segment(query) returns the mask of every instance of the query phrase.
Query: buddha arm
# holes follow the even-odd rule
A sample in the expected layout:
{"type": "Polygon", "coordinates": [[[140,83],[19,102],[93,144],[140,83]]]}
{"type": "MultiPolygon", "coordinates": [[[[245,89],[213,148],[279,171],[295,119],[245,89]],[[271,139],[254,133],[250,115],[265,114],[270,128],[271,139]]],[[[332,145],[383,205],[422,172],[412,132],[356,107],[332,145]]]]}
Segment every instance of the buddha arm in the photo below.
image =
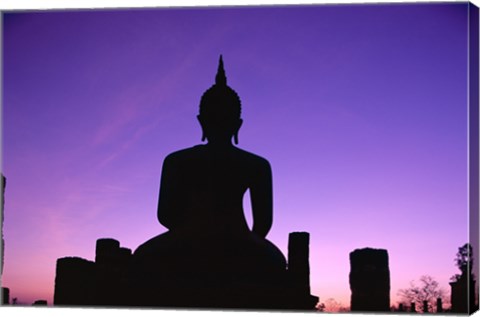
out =
{"type": "Polygon", "coordinates": [[[158,207],[157,216],[160,223],[167,228],[171,230],[175,228],[179,222],[179,218],[178,211],[175,205],[178,200],[178,196],[176,188],[175,166],[174,161],[170,156],[167,156],[164,161],[163,165],[160,185],[158,207]]]}
{"type": "Polygon", "coordinates": [[[272,175],[270,165],[266,160],[261,163],[258,173],[254,174],[254,180],[250,188],[250,193],[253,218],[253,226],[252,231],[262,237],[266,237],[272,225],[273,212],[272,183],[272,175]]]}

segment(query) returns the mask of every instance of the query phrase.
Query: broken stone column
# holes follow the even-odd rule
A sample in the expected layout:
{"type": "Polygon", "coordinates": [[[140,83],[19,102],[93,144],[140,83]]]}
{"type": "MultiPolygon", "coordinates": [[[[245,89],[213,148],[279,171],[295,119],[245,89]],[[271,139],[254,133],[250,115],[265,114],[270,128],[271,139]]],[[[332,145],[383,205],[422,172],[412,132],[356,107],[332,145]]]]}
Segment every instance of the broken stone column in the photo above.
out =
{"type": "Polygon", "coordinates": [[[115,263],[118,252],[120,245],[119,241],[109,238],[103,238],[96,241],[96,252],[95,263],[98,265],[104,265],[109,266],[115,263]]]}
{"type": "Polygon", "coordinates": [[[449,283],[451,287],[451,313],[462,313],[469,314],[473,312],[475,307],[475,280],[472,274],[462,274],[458,280],[453,282],[449,283]]]}
{"type": "Polygon", "coordinates": [[[96,240],[96,255],[95,259],[96,269],[95,285],[96,283],[95,298],[95,305],[104,306],[120,306],[125,304],[127,293],[126,295],[127,275],[128,267],[132,252],[130,249],[121,247],[119,241],[109,238],[104,238],[96,240]]]}
{"type": "Polygon", "coordinates": [[[90,261],[77,257],[65,257],[57,260],[56,271],[54,295],[54,305],[61,305],[70,306],[79,305],[83,306],[92,304],[93,293],[94,287],[93,283],[94,271],[94,263],[90,261]]]}
{"type": "Polygon", "coordinates": [[[309,232],[293,232],[289,234],[288,255],[288,270],[291,280],[292,288],[299,293],[310,294],[310,288],[309,249],[309,232]]]}
{"type": "Polygon", "coordinates": [[[351,311],[390,311],[390,281],[387,250],[379,249],[365,248],[355,250],[350,253],[350,261],[351,269],[349,277],[351,292],[351,311]]]}
{"type": "Polygon", "coordinates": [[[414,302],[412,302],[410,306],[410,312],[415,313],[416,311],[416,306],[414,302]]]}
{"type": "Polygon", "coordinates": [[[437,298],[436,306],[437,308],[437,313],[439,313],[443,312],[443,309],[442,298],[437,298]]]}
{"type": "Polygon", "coordinates": [[[293,303],[288,307],[291,309],[314,309],[318,301],[318,297],[314,296],[310,294],[310,279],[309,256],[309,232],[293,232],[289,234],[288,255],[288,271],[289,283],[292,295],[289,300],[293,303]]]}
{"type": "MultiPolygon", "coordinates": [[[[6,181],[6,179],[2,173],[0,176],[1,177],[0,184],[2,192],[0,208],[1,208],[0,213],[1,225],[0,229],[1,235],[1,243],[0,248],[1,252],[0,257],[0,277],[3,273],[4,261],[4,257],[5,243],[3,233],[4,210],[5,195],[6,181]]],[[[1,291],[2,296],[1,300],[1,304],[4,305],[8,305],[9,303],[9,289],[7,288],[3,288],[2,286],[1,291]]]]}
{"type": "Polygon", "coordinates": [[[9,305],[9,288],[3,288],[2,286],[1,290],[2,294],[2,303],[0,304],[5,305],[9,305]]]}
{"type": "Polygon", "coordinates": [[[6,184],[6,178],[1,173],[0,177],[1,176],[0,184],[2,192],[2,199],[0,207],[1,209],[0,216],[1,222],[1,226],[0,230],[1,234],[1,244],[0,249],[1,247],[1,252],[0,259],[1,257],[0,270],[0,275],[3,274],[4,260],[4,255],[5,243],[3,235],[3,231],[4,213],[5,192],[6,184]]]}
{"type": "Polygon", "coordinates": [[[428,307],[428,301],[424,300],[423,303],[423,313],[427,313],[429,312],[428,307]]]}

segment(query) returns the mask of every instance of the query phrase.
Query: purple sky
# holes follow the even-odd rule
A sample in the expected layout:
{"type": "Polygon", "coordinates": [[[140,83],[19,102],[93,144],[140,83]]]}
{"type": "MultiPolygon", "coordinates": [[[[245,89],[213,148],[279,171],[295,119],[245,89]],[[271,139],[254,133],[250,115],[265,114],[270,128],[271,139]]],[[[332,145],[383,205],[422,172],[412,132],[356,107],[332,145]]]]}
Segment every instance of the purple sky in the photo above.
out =
{"type": "Polygon", "coordinates": [[[467,3],[448,4],[359,5],[333,5],[294,7],[217,8],[8,13],[3,18],[3,171],[7,178],[4,231],[6,243],[3,283],[20,302],[28,303],[45,298],[52,304],[56,258],[78,256],[93,260],[96,238],[112,237],[133,250],[147,239],[166,230],[155,219],[162,159],[170,152],[200,143],[201,132],[196,119],[200,96],[214,81],[219,54],[223,54],[229,85],[241,95],[244,124],[240,132],[240,147],[267,158],[272,163],[274,182],[274,225],[268,237],[286,254],[289,231],[307,231],[311,233],[310,254],[312,293],[324,300],[331,297],[349,306],[349,251],[370,246],[389,250],[393,305],[398,290],[426,273],[434,277],[449,291],[448,279],[458,271],[452,262],[458,247],[467,242],[467,3]]]}

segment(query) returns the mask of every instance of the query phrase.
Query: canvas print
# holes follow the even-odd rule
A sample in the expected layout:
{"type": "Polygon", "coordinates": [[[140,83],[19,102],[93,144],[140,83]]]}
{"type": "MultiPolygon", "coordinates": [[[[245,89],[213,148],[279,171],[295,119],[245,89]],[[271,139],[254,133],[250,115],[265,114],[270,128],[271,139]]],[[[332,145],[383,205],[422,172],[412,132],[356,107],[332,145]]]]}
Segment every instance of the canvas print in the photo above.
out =
{"type": "Polygon", "coordinates": [[[478,125],[478,7],[468,2],[436,3],[174,7],[164,8],[2,11],[2,258],[1,275],[2,305],[44,307],[191,309],[308,312],[472,313],[478,309],[479,246],[478,225],[478,125]]]}

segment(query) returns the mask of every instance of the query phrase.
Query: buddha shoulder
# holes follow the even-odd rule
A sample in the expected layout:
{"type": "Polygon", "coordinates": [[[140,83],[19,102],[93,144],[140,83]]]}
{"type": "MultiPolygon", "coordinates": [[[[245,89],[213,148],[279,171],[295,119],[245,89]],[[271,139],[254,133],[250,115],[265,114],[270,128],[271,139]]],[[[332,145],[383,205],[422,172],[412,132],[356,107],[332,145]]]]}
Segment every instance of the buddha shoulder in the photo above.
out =
{"type": "Polygon", "coordinates": [[[193,159],[194,160],[202,155],[202,151],[200,147],[199,146],[195,146],[193,147],[187,148],[176,151],[171,153],[166,156],[163,163],[167,165],[187,163],[193,159]]]}
{"type": "Polygon", "coordinates": [[[238,153],[239,158],[244,162],[254,168],[258,170],[263,170],[267,169],[269,170],[271,169],[270,164],[268,160],[260,156],[244,150],[237,148],[235,149],[238,153]]]}

